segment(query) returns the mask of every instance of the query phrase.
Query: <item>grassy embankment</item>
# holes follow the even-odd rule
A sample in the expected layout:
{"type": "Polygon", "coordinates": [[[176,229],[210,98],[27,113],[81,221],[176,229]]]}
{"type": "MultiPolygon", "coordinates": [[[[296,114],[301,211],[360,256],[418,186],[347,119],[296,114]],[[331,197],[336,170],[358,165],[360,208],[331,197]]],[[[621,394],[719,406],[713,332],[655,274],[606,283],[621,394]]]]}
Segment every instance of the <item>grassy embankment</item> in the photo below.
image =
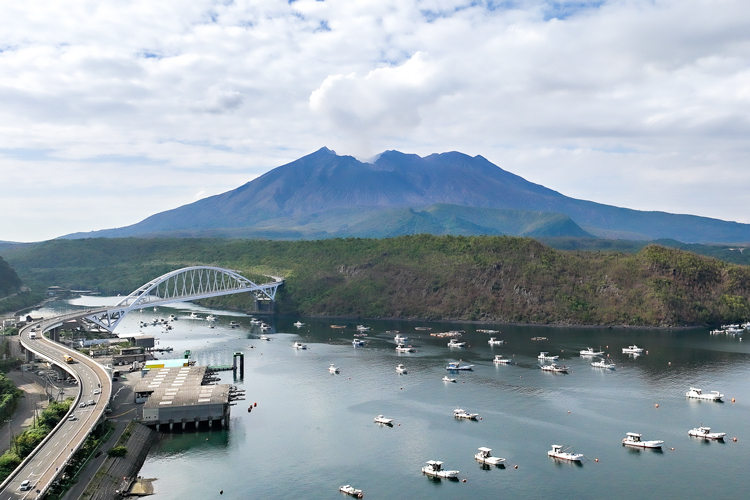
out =
{"type": "MultiPolygon", "coordinates": [[[[258,282],[263,274],[283,275],[287,280],[277,296],[277,311],[282,314],[333,316],[408,318],[559,324],[658,326],[701,325],[750,319],[750,268],[679,250],[649,244],[636,253],[555,250],[532,239],[509,237],[465,237],[418,235],[386,239],[336,239],[309,241],[281,241],[190,239],[103,239],[50,241],[21,250],[9,251],[5,256],[25,282],[43,286],[52,284],[74,288],[92,288],[105,293],[127,293],[160,274],[186,265],[207,264],[237,269],[258,282]]],[[[210,300],[211,305],[241,308],[248,306],[247,296],[235,295],[210,300]]]]}

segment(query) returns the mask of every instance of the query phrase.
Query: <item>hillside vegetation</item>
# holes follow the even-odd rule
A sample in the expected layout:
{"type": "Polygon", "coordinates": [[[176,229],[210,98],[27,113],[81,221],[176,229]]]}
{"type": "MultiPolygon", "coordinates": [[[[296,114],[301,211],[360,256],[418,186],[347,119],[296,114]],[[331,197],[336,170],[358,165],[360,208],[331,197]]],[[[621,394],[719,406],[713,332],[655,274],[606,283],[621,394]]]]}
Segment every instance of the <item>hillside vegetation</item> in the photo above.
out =
{"type": "MultiPolygon", "coordinates": [[[[180,267],[199,264],[215,265],[236,269],[258,281],[261,274],[283,275],[287,280],[277,296],[277,311],[281,314],[467,320],[531,323],[654,326],[701,325],[750,319],[750,268],[657,245],[648,245],[636,253],[565,251],[553,249],[529,238],[504,237],[467,237],[419,235],[385,239],[334,239],[310,241],[283,241],[184,239],[114,239],[58,240],[6,251],[6,257],[27,283],[96,289],[104,293],[128,293],[156,276],[180,267]]],[[[247,306],[248,297],[237,295],[213,299],[212,304],[241,308],[247,306]]]]}

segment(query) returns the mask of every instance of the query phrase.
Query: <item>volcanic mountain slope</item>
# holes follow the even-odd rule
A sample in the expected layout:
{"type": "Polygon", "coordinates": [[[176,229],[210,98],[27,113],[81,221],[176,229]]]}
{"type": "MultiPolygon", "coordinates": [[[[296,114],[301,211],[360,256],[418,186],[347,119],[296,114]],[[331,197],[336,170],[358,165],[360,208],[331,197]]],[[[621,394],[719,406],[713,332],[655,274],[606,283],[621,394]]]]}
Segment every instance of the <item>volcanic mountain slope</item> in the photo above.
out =
{"type": "Polygon", "coordinates": [[[382,237],[425,232],[436,234],[493,234],[575,236],[595,235],[633,239],[671,238],[684,242],[750,242],[750,225],[695,216],[631,210],[570,198],[499,168],[481,156],[471,157],[456,151],[424,157],[387,150],[371,163],[364,163],[350,156],[340,156],[325,147],[316,152],[274,169],[239,188],[152,216],[132,226],[89,233],[77,233],[66,237],[184,236],[256,237],[293,239],[343,236],[382,237]]]}

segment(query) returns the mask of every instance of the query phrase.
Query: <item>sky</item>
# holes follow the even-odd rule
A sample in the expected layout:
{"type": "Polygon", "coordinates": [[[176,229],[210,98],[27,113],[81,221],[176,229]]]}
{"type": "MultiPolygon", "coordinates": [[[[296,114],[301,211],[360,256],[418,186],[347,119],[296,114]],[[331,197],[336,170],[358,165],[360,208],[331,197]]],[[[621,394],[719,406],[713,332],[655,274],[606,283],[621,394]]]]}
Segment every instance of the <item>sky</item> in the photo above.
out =
{"type": "Polygon", "coordinates": [[[451,151],[483,156],[504,169],[569,196],[629,208],[692,214],[750,223],[750,5],[747,0],[523,0],[493,1],[424,0],[172,1],[135,0],[3,2],[0,23],[0,241],[41,241],[70,233],[131,225],[153,214],[236,188],[264,173],[323,147],[363,159],[391,149],[422,155],[451,151]]]}

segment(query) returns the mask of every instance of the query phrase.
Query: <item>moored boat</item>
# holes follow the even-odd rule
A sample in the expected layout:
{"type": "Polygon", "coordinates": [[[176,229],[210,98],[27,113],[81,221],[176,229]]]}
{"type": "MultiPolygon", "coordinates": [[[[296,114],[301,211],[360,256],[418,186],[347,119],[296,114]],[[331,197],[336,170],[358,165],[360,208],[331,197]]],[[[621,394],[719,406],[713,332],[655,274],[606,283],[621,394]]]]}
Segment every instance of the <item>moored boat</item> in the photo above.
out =
{"type": "Polygon", "coordinates": [[[484,447],[480,447],[475,455],[475,459],[482,463],[490,465],[497,465],[499,466],[505,464],[505,458],[495,457],[491,455],[491,449],[484,447]]]}
{"type": "Polygon", "coordinates": [[[446,370],[457,371],[470,371],[472,370],[474,365],[461,365],[460,362],[449,362],[448,367],[447,365],[446,370]]]}
{"type": "Polygon", "coordinates": [[[352,344],[354,347],[358,347],[365,346],[365,341],[357,338],[355,338],[354,340],[353,338],[352,344]]]}
{"type": "Polygon", "coordinates": [[[643,448],[661,448],[664,442],[660,440],[655,440],[645,441],[641,440],[642,434],[630,432],[627,432],[626,437],[622,440],[622,444],[627,446],[643,448]]]}
{"type": "Polygon", "coordinates": [[[504,340],[497,340],[496,337],[492,337],[488,340],[488,344],[492,346],[505,344],[504,343],[504,340]]]}
{"type": "Polygon", "coordinates": [[[558,365],[553,363],[549,365],[544,365],[540,367],[544,371],[555,373],[563,373],[567,374],[568,369],[567,366],[563,365],[558,365]]]}
{"type": "Polygon", "coordinates": [[[303,325],[304,327],[304,323],[303,323],[299,321],[298,321],[293,324],[293,325],[298,328],[302,327],[303,325]]]}
{"type": "Polygon", "coordinates": [[[548,361],[554,361],[559,359],[559,356],[552,356],[548,355],[548,352],[540,352],[540,353],[538,357],[539,360],[548,361]]]}
{"type": "Polygon", "coordinates": [[[442,378],[442,381],[447,382],[457,382],[455,378],[448,377],[447,375],[442,378]]]}
{"type": "Polygon", "coordinates": [[[612,362],[608,360],[603,359],[591,362],[591,366],[596,368],[613,369],[614,369],[616,365],[612,362]]]}
{"type": "Polygon", "coordinates": [[[407,342],[409,340],[408,336],[397,334],[396,335],[394,338],[394,340],[395,342],[400,344],[401,343],[407,342]]]}
{"type": "Polygon", "coordinates": [[[340,491],[354,497],[359,498],[363,498],[363,492],[361,489],[357,489],[350,485],[344,485],[339,487],[339,491],[340,491]]]}
{"type": "Polygon", "coordinates": [[[709,393],[705,393],[699,388],[695,388],[691,387],[690,390],[686,393],[686,397],[694,399],[707,400],[712,401],[716,401],[721,402],[724,395],[719,393],[718,391],[712,391],[709,393]]]}
{"type": "Polygon", "coordinates": [[[711,428],[709,427],[700,426],[700,427],[692,429],[688,432],[689,436],[702,438],[706,439],[723,440],[726,434],[722,432],[711,432],[711,428]]]}
{"type": "Polygon", "coordinates": [[[407,370],[403,364],[399,364],[398,366],[397,364],[396,371],[400,374],[407,374],[407,370]]]}
{"type": "Polygon", "coordinates": [[[293,348],[300,349],[307,349],[307,345],[302,343],[298,341],[295,341],[292,346],[293,348]]]}
{"type": "Polygon", "coordinates": [[[466,412],[466,411],[460,408],[458,408],[454,410],[454,417],[457,418],[462,419],[477,420],[480,414],[466,412]]]}
{"type": "Polygon", "coordinates": [[[622,348],[622,353],[629,354],[642,354],[644,350],[643,348],[640,348],[635,345],[631,345],[626,348],[622,348]]]}
{"type": "Polygon", "coordinates": [[[384,415],[380,414],[382,415],[379,415],[374,418],[374,422],[380,424],[391,426],[393,425],[393,419],[388,418],[384,417],[384,415]]]}
{"type": "Polygon", "coordinates": [[[267,335],[260,335],[259,340],[270,341],[271,339],[272,338],[265,336],[267,335]]]}
{"type": "Polygon", "coordinates": [[[408,345],[398,344],[395,349],[396,351],[401,353],[402,352],[406,353],[409,352],[416,352],[414,348],[412,346],[408,345]]]}
{"type": "Polygon", "coordinates": [[[602,351],[594,351],[594,349],[590,347],[588,347],[585,349],[580,351],[580,356],[600,356],[604,354],[604,352],[602,351]]]}
{"type": "Polygon", "coordinates": [[[501,355],[495,355],[495,357],[493,361],[495,364],[508,364],[512,362],[509,358],[505,358],[501,355]]]}
{"type": "Polygon", "coordinates": [[[362,325],[357,325],[356,328],[359,331],[368,331],[372,328],[362,325]]]}
{"type": "Polygon", "coordinates": [[[239,326],[240,326],[238,322],[234,321],[229,321],[231,322],[229,324],[230,328],[235,328],[239,326]]]}
{"type": "Polygon", "coordinates": [[[547,452],[549,457],[564,460],[576,462],[580,462],[584,458],[583,454],[567,452],[563,450],[563,446],[559,445],[553,444],[552,449],[547,452]]]}
{"type": "Polygon", "coordinates": [[[434,477],[443,478],[457,478],[459,471],[455,470],[446,470],[442,468],[443,462],[430,460],[428,461],[426,466],[422,467],[422,472],[427,475],[434,477]]]}
{"type": "Polygon", "coordinates": [[[335,374],[341,373],[340,372],[340,370],[333,364],[331,364],[328,369],[330,373],[335,374]]]}
{"type": "Polygon", "coordinates": [[[461,342],[453,338],[448,342],[447,346],[451,348],[462,348],[466,346],[466,342],[461,342]]]}

